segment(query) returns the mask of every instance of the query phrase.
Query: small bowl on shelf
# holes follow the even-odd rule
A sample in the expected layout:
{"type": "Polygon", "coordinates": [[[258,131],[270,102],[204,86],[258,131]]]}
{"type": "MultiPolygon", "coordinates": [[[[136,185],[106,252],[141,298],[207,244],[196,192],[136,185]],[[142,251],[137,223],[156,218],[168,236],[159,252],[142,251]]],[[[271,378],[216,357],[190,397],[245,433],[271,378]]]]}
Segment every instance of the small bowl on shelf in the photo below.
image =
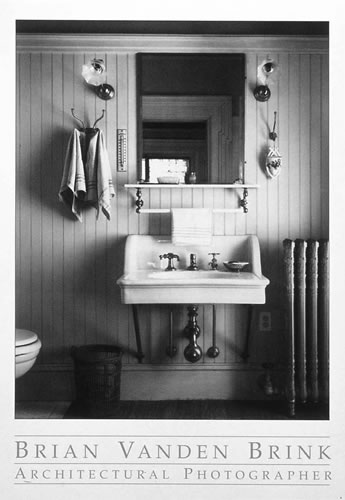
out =
{"type": "Polygon", "coordinates": [[[179,178],[174,176],[160,176],[162,177],[158,177],[157,180],[159,184],[179,184],[179,178]]]}
{"type": "Polygon", "coordinates": [[[243,270],[249,263],[250,262],[234,261],[225,261],[223,263],[226,269],[232,272],[238,272],[243,271],[243,270]]]}

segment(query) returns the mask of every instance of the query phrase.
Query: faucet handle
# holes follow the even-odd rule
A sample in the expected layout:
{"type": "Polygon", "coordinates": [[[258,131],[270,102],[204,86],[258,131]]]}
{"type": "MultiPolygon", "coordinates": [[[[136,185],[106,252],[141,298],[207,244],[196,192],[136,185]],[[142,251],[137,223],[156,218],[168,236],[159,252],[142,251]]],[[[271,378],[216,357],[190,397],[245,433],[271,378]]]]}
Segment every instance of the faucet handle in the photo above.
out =
{"type": "Polygon", "coordinates": [[[218,268],[218,263],[216,257],[216,255],[220,255],[220,253],[214,252],[210,252],[212,253],[208,253],[208,255],[212,255],[213,256],[209,264],[210,265],[212,270],[217,270],[218,268]]]}
{"type": "Polygon", "coordinates": [[[178,255],[170,252],[165,254],[159,255],[160,260],[164,259],[168,259],[168,265],[166,269],[164,270],[169,271],[177,270],[172,262],[174,258],[175,259],[178,261],[180,260],[178,255]]]}
{"type": "Polygon", "coordinates": [[[166,253],[159,256],[159,257],[162,261],[163,257],[165,259],[174,259],[174,258],[178,260],[179,262],[179,255],[171,253],[171,252],[167,253],[166,253]]]}

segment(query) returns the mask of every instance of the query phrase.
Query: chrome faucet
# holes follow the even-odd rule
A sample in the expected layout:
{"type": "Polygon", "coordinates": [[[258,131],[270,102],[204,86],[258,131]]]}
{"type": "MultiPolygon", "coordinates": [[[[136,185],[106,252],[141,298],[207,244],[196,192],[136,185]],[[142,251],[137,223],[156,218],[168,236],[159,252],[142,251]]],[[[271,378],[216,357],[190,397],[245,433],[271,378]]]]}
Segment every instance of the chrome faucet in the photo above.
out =
{"type": "Polygon", "coordinates": [[[197,263],[196,260],[196,254],[191,253],[190,256],[190,264],[187,270],[192,271],[197,271],[198,269],[197,263]]]}
{"type": "Polygon", "coordinates": [[[218,255],[220,255],[220,253],[213,252],[208,254],[208,255],[212,255],[213,257],[209,263],[210,267],[211,265],[211,270],[217,270],[218,268],[218,264],[217,260],[215,256],[218,255]]]}
{"type": "Polygon", "coordinates": [[[159,256],[160,260],[164,259],[168,259],[168,265],[165,271],[175,271],[176,269],[174,266],[173,259],[175,259],[178,261],[180,260],[178,255],[177,255],[170,252],[169,253],[163,254],[159,256]]]}

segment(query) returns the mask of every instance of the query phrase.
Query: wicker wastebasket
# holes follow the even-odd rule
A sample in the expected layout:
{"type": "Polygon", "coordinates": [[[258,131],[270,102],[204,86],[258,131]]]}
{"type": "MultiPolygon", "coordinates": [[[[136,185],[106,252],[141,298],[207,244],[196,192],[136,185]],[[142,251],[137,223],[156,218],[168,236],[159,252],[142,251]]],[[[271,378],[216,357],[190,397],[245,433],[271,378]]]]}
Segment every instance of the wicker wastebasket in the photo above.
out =
{"type": "Polygon", "coordinates": [[[112,403],[120,400],[121,369],[122,365],[122,352],[119,347],[111,345],[96,344],[77,347],[72,347],[71,354],[74,361],[74,370],[76,390],[76,398],[78,402],[87,405],[112,403]]]}

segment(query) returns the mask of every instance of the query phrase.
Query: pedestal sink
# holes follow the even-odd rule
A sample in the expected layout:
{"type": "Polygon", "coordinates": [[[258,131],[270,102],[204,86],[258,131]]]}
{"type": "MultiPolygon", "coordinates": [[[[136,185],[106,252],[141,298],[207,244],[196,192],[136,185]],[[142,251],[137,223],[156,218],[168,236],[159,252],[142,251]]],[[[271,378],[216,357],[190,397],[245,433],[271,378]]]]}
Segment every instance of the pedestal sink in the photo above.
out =
{"type": "Polygon", "coordinates": [[[121,289],[122,302],[128,304],[177,303],[200,304],[229,303],[256,304],[265,302],[265,289],[270,281],[262,275],[259,243],[256,235],[234,236],[213,236],[212,246],[199,246],[182,247],[174,246],[167,236],[129,235],[126,240],[124,273],[117,282],[121,289]],[[176,265],[176,271],[165,271],[166,263],[160,260],[159,256],[168,252],[172,252],[180,257],[176,265]],[[221,262],[235,260],[245,261],[249,263],[245,270],[240,272],[230,272],[225,269],[221,262]],[[209,270],[210,252],[219,252],[219,265],[217,270],[209,270]],[[199,271],[187,271],[190,253],[196,254],[199,271]]]}
{"type": "MultiPolygon", "coordinates": [[[[144,356],[141,344],[137,304],[188,304],[188,323],[184,331],[190,342],[184,350],[185,359],[193,363],[199,361],[202,355],[201,347],[196,343],[201,331],[196,321],[198,304],[213,304],[214,313],[213,344],[206,354],[211,357],[216,357],[219,353],[215,340],[215,304],[225,303],[240,304],[256,304],[265,303],[265,289],[270,281],[262,275],[259,243],[256,235],[234,236],[214,236],[210,246],[195,246],[181,247],[173,245],[172,241],[165,236],[131,235],[126,239],[124,273],[117,282],[121,289],[122,303],[132,304],[139,363],[144,356]],[[249,262],[244,271],[238,272],[231,272],[225,269],[223,262],[234,261],[249,262]],[[216,270],[210,270],[210,254],[218,254],[218,266],[216,270]],[[191,254],[199,270],[187,270],[191,258],[191,254]],[[170,258],[168,263],[161,258],[170,258]],[[177,259],[172,264],[170,259],[177,259]]],[[[168,351],[172,357],[175,351],[172,341],[172,331],[171,329],[168,351]]]]}

